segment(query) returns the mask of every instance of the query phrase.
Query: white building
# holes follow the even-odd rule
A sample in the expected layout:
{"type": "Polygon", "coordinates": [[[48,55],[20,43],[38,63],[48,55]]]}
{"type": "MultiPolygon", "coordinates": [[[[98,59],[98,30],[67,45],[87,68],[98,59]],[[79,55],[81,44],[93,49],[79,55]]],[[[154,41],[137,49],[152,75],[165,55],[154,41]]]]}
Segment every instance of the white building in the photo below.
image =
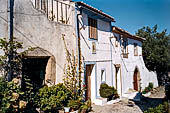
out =
{"type": "Polygon", "coordinates": [[[142,91],[147,85],[148,87],[149,82],[152,82],[155,88],[156,86],[157,88],[158,84],[156,73],[152,72],[149,72],[147,68],[145,66],[142,55],[142,41],[145,39],[131,34],[124,30],[117,27],[114,27],[112,28],[113,36],[111,39],[112,51],[112,56],[113,60],[112,61],[114,65],[114,78],[113,83],[114,81],[114,85],[117,89],[120,96],[121,94],[121,96],[127,92],[128,92],[129,89],[133,89],[137,91],[142,91]]]}
{"type": "Polygon", "coordinates": [[[113,86],[118,90],[118,95],[122,96],[130,89],[138,91],[145,88],[151,81],[154,85],[154,88],[158,86],[156,73],[152,72],[149,72],[145,66],[142,56],[142,42],[144,39],[140,37],[132,35],[129,33],[117,27],[112,27],[112,22],[115,22],[114,18],[82,2],[77,2],[80,11],[79,22],[80,43],[84,65],[84,80],[87,87],[86,98],[91,98],[92,102],[96,103],[100,97],[99,90],[101,82],[106,82],[108,85],[113,86]]]}

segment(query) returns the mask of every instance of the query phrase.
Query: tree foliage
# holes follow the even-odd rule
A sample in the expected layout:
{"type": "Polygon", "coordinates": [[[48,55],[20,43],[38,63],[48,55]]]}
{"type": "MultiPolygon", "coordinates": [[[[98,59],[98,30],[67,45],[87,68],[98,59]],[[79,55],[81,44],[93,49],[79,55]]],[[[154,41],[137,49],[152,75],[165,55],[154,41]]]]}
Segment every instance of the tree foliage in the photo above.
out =
{"type": "Polygon", "coordinates": [[[10,70],[11,67],[13,71],[12,73],[13,77],[15,77],[21,75],[22,65],[22,63],[21,62],[23,53],[18,53],[18,49],[22,49],[22,43],[15,40],[15,39],[12,41],[6,41],[8,40],[4,38],[0,38],[0,48],[3,52],[3,55],[0,56],[0,59],[1,71],[4,75],[6,78],[10,70]],[[9,58],[8,60],[10,53],[11,52],[12,52],[11,57],[11,63],[9,63],[9,58]]]}
{"type": "Polygon", "coordinates": [[[168,35],[166,30],[164,30],[161,32],[156,31],[158,30],[158,28],[156,24],[153,28],[148,27],[144,27],[138,30],[136,34],[137,35],[146,39],[147,40],[143,41],[143,55],[144,61],[146,65],[147,68],[152,71],[156,71],[158,75],[158,79],[160,84],[163,84],[161,83],[166,82],[168,75],[167,77],[169,70],[170,72],[170,35],[169,33],[168,35]]]}

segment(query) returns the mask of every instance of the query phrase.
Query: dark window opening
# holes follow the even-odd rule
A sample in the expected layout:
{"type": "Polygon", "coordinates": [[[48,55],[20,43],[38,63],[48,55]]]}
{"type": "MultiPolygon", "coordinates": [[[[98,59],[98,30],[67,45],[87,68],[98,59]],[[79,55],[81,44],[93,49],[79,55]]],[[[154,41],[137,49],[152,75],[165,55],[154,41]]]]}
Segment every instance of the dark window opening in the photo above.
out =
{"type": "Polygon", "coordinates": [[[124,58],[128,58],[128,39],[127,38],[123,38],[123,56],[124,58]]]}
{"type": "Polygon", "coordinates": [[[33,86],[33,90],[35,90],[35,91],[42,87],[44,85],[45,81],[46,66],[49,58],[45,57],[47,58],[27,58],[23,60],[23,73],[22,82],[22,86],[23,90],[24,90],[26,86],[25,82],[25,78],[28,79],[30,79],[30,81],[33,86]]]}
{"type": "Polygon", "coordinates": [[[134,43],[134,56],[138,56],[138,50],[137,43],[134,43]]]}

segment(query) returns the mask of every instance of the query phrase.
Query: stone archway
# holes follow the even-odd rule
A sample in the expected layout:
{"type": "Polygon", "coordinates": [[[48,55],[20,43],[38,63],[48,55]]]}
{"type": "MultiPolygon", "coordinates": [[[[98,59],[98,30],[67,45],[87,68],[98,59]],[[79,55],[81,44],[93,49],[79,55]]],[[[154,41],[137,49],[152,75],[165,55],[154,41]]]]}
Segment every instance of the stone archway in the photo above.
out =
{"type": "Polygon", "coordinates": [[[48,60],[46,68],[45,81],[45,83],[49,86],[54,85],[56,80],[56,61],[54,56],[51,56],[48,60]]]}
{"type": "MultiPolygon", "coordinates": [[[[35,82],[40,81],[41,81],[41,85],[40,83],[39,86],[40,87],[45,84],[47,84],[49,86],[54,85],[56,80],[56,62],[55,58],[51,53],[44,49],[37,47],[35,49],[34,47],[32,51],[28,51],[28,53],[26,55],[26,61],[24,58],[25,64],[24,66],[23,64],[23,73],[24,73],[28,76],[30,76],[30,72],[34,74],[33,75],[37,77],[37,78],[38,79],[34,80],[34,84],[39,84],[37,83],[35,82]],[[29,66],[29,71],[28,69],[29,66]],[[43,68],[40,68],[41,67],[43,68]]],[[[33,79],[36,77],[31,77],[31,79],[33,79]]]]}
{"type": "Polygon", "coordinates": [[[139,91],[140,91],[140,79],[141,81],[140,77],[140,73],[137,67],[136,67],[134,71],[133,80],[133,86],[134,90],[139,91]]]}

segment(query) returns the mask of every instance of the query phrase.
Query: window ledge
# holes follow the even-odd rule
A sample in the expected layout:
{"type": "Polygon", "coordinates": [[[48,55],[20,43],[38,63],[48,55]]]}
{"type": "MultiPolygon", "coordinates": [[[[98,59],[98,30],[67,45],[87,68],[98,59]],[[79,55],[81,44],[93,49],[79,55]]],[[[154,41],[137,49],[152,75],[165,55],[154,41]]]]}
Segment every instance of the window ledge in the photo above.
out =
{"type": "Polygon", "coordinates": [[[128,53],[124,54],[123,53],[123,58],[128,58],[128,53]]]}
{"type": "Polygon", "coordinates": [[[87,39],[90,41],[98,41],[98,39],[90,38],[87,39]]]}

